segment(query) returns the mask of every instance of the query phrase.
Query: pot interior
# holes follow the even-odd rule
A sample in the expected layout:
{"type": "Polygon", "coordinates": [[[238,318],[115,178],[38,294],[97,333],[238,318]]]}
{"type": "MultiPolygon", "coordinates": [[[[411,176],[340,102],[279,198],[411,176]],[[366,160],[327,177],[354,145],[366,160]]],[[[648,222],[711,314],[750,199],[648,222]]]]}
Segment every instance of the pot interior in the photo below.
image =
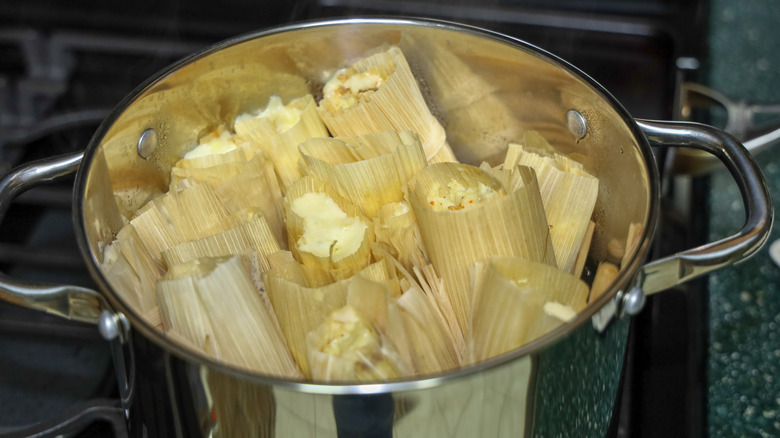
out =
{"type": "Polygon", "coordinates": [[[101,251],[140,206],[168,189],[171,166],[197,144],[199,138],[222,124],[230,126],[236,115],[264,107],[272,94],[280,95],[285,102],[308,93],[321,97],[323,83],[337,71],[378,48],[401,44],[431,111],[445,129],[453,152],[462,162],[477,165],[484,161],[494,164],[502,160],[507,142],[522,142],[525,131],[538,131],[558,152],[578,159],[587,171],[599,179],[599,193],[594,215],[596,226],[589,256],[595,261],[610,260],[623,266],[621,276],[602,298],[590,304],[584,315],[569,324],[578,325],[624,286],[646,249],[655,205],[657,177],[648,146],[629,116],[600,86],[563,61],[539,49],[507,37],[450,24],[396,20],[353,20],[283,28],[235,38],[180,62],[149,81],[118,106],[91,141],[79,176],[76,194],[83,220],[78,231],[89,249],[89,263],[113,305],[128,316],[135,327],[164,345],[173,345],[161,331],[151,326],[108,282],[98,268],[103,259],[101,251]],[[475,90],[430,83],[419,61],[443,49],[461,61],[474,77],[475,90]],[[470,124],[469,109],[479,111],[487,97],[509,109],[489,125],[470,124]],[[640,224],[642,240],[633,254],[622,254],[630,224],[640,224]],[[148,158],[139,155],[139,140],[147,132],[144,147],[154,146],[148,158]]]}

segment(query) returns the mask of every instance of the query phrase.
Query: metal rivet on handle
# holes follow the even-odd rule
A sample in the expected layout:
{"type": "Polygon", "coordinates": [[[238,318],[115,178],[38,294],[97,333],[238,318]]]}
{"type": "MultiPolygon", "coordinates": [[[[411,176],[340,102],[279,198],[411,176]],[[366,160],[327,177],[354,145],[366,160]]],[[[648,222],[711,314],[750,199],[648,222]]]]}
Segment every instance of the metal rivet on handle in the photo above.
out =
{"type": "Polygon", "coordinates": [[[631,316],[637,316],[643,308],[646,301],[646,297],[643,289],[637,286],[632,288],[628,293],[624,295],[623,300],[623,309],[625,313],[631,316]]]}
{"type": "Polygon", "coordinates": [[[137,149],[138,155],[145,159],[149,157],[153,154],[156,149],[158,145],[158,136],[157,132],[153,128],[149,128],[142,132],[139,138],[137,145],[137,149]]]}
{"type": "Polygon", "coordinates": [[[127,338],[129,328],[129,321],[120,313],[113,313],[107,310],[103,310],[99,315],[98,330],[101,335],[105,340],[110,341],[118,337],[121,343],[127,338]]]}
{"type": "Polygon", "coordinates": [[[572,109],[566,112],[566,119],[567,125],[570,131],[578,140],[584,138],[587,133],[587,122],[584,116],[576,110],[572,109]]]}

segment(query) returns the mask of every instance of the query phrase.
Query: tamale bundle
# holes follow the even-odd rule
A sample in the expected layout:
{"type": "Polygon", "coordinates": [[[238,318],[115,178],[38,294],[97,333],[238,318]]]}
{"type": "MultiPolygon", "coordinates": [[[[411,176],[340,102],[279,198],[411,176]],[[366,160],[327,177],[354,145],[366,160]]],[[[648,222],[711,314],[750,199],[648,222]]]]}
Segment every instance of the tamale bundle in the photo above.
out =
{"type": "Polygon", "coordinates": [[[579,251],[586,235],[598,194],[598,180],[586,172],[580,163],[559,154],[548,154],[542,151],[536,152],[528,150],[521,145],[510,144],[504,164],[505,169],[513,169],[518,165],[530,166],[536,173],[547,219],[550,225],[550,232],[559,269],[572,274],[579,251]]]}
{"type": "Polygon", "coordinates": [[[375,216],[380,207],[388,203],[401,201],[404,196],[402,187],[408,180],[427,164],[420,142],[413,133],[407,131],[400,133],[388,133],[387,137],[396,139],[396,144],[390,153],[367,159],[360,159],[360,149],[350,145],[337,138],[327,138],[313,139],[303,143],[300,147],[306,167],[306,173],[317,177],[331,184],[339,194],[354,204],[361,206],[366,216],[370,218],[375,216]],[[338,164],[332,164],[333,157],[340,157],[338,164]],[[347,161],[350,156],[357,157],[351,161],[347,161]]]}
{"type": "Polygon", "coordinates": [[[329,313],[347,304],[348,291],[352,282],[365,278],[371,280],[392,283],[384,262],[375,263],[363,269],[361,273],[350,278],[325,285],[308,285],[300,281],[306,281],[305,266],[298,266],[294,259],[283,263],[276,263],[264,276],[265,288],[293,356],[306,376],[311,377],[306,346],[306,335],[322,323],[329,313]]]}
{"type": "Polygon", "coordinates": [[[299,166],[300,154],[297,146],[308,139],[328,136],[328,131],[318,115],[315,102],[312,96],[307,94],[284,105],[279,96],[272,96],[267,105],[263,110],[238,116],[233,124],[236,134],[241,140],[248,141],[256,148],[263,150],[271,158],[283,192],[295,181],[303,176],[299,166]]]}
{"type": "Polygon", "coordinates": [[[345,306],[330,313],[324,322],[307,336],[307,345],[312,376],[315,380],[327,382],[361,382],[394,379],[408,374],[404,364],[391,342],[374,327],[368,319],[351,306],[345,306]]]}
{"type": "Polygon", "coordinates": [[[220,359],[244,368],[286,378],[300,378],[302,374],[292,357],[283,337],[254,287],[247,271],[238,256],[227,258],[201,258],[185,264],[171,267],[168,272],[158,283],[158,290],[162,316],[165,328],[174,330],[195,344],[207,347],[206,352],[220,359]],[[210,333],[204,330],[210,326],[210,333]]]}
{"type": "Polygon", "coordinates": [[[481,361],[507,352],[520,347],[559,325],[570,318],[585,307],[589,288],[584,282],[551,266],[514,257],[494,257],[488,265],[480,283],[473,314],[473,327],[470,354],[471,361],[481,361]]]}
{"type": "MultiPolygon", "coordinates": [[[[155,285],[157,280],[163,275],[164,271],[151,255],[132,226],[125,226],[120,231],[115,242],[105,248],[102,267],[106,272],[109,281],[116,290],[144,315],[153,315],[158,307],[155,285]]],[[[155,318],[154,324],[158,323],[155,318]]]]}
{"type": "Polygon", "coordinates": [[[419,135],[428,162],[456,161],[446,140],[445,131],[428,108],[406,60],[398,47],[393,46],[387,50],[367,57],[360,60],[347,69],[339,71],[324,87],[324,96],[318,105],[319,114],[333,136],[342,137],[391,131],[411,130],[419,135]]]}
{"type": "Polygon", "coordinates": [[[493,255],[508,255],[521,257],[555,266],[555,256],[549,237],[549,231],[536,182],[530,173],[524,187],[507,195],[499,181],[478,168],[457,163],[439,163],[425,167],[410,181],[409,199],[420,228],[421,236],[433,266],[444,281],[444,285],[450,297],[461,328],[468,334],[472,300],[472,292],[469,279],[469,269],[474,262],[486,262],[493,255]]]}
{"type": "Polygon", "coordinates": [[[284,209],[290,250],[298,261],[310,267],[342,272],[338,276],[345,277],[355,273],[370,263],[370,244],[373,239],[372,225],[359,208],[338,194],[333,187],[318,178],[307,176],[297,181],[289,187],[284,200],[284,209]]]}

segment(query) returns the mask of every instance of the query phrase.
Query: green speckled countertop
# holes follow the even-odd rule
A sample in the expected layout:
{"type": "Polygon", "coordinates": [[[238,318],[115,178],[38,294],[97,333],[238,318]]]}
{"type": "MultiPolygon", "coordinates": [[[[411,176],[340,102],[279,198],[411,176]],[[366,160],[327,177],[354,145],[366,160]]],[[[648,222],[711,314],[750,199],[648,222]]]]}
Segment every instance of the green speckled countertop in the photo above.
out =
{"type": "MultiPolygon", "coordinates": [[[[773,263],[768,254],[769,244],[780,237],[780,229],[775,226],[767,245],[751,259],[739,265],[722,270],[710,276],[710,333],[708,366],[709,402],[708,413],[709,435],[713,437],[759,437],[780,436],[780,268],[773,263]]],[[[710,18],[710,52],[706,81],[708,85],[734,99],[743,99],[758,103],[780,103],[780,0],[712,0],[710,18]]],[[[734,233],[743,223],[744,217],[738,189],[726,171],[718,171],[711,177],[710,212],[710,238],[714,240],[734,233]]],[[[780,205],[780,144],[756,157],[766,177],[775,206],[780,205]]]]}

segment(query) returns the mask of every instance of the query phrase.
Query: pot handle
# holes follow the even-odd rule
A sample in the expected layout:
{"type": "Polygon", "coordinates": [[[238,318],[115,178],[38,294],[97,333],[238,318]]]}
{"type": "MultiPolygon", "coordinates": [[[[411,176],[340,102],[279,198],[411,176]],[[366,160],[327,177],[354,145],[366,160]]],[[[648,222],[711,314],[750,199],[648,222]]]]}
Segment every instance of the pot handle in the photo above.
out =
{"type": "Polygon", "coordinates": [[[638,120],[636,121],[653,147],[682,147],[693,148],[705,151],[717,157],[728,169],[738,186],[742,195],[746,216],[746,221],[741,230],[730,237],[650,262],[642,268],[639,285],[647,295],[659,292],[696,277],[750,257],[762,247],[769,235],[773,218],[773,209],[768,188],[759,168],[746,148],[732,136],[714,127],[691,122],[665,122],[638,120]]]}
{"type": "MultiPolygon", "coordinates": [[[[56,285],[29,282],[13,278],[0,271],[0,299],[26,307],[40,310],[69,319],[97,324],[102,310],[109,309],[104,297],[96,291],[78,286],[56,285]]],[[[36,161],[17,167],[4,176],[0,182],[0,225],[14,198],[30,188],[76,171],[81,163],[83,152],[79,152],[36,161]]]]}

